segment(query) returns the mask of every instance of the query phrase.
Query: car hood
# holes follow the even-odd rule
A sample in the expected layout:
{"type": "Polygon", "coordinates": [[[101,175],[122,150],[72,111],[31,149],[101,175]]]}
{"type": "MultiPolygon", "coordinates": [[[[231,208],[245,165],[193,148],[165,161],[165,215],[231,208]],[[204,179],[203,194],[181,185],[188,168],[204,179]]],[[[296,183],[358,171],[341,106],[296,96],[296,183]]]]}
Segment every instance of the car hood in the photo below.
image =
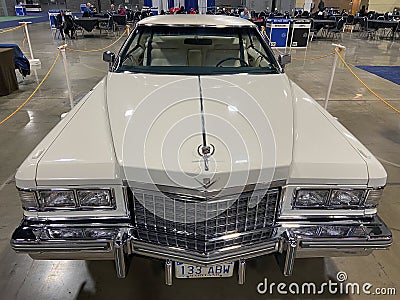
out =
{"type": "Polygon", "coordinates": [[[109,73],[107,84],[107,103],[117,160],[122,167],[125,178],[131,185],[147,185],[172,186],[200,190],[218,190],[225,188],[287,179],[292,158],[293,128],[292,98],[289,80],[282,74],[261,75],[189,76],[109,73]],[[210,152],[208,157],[203,156],[202,146],[210,146],[210,152]]]}
{"type": "Polygon", "coordinates": [[[16,175],[17,185],[21,187],[79,185],[99,185],[120,184],[125,179],[131,186],[157,189],[161,186],[186,188],[199,191],[226,190],[231,187],[242,187],[254,184],[267,184],[282,180],[289,184],[333,184],[383,186],[386,181],[386,174],[383,168],[370,152],[316,102],[283,74],[258,75],[184,76],[109,73],[49,134],[35,149],[20,167],[16,175]],[[207,171],[202,150],[203,142],[210,147],[207,171]]]}

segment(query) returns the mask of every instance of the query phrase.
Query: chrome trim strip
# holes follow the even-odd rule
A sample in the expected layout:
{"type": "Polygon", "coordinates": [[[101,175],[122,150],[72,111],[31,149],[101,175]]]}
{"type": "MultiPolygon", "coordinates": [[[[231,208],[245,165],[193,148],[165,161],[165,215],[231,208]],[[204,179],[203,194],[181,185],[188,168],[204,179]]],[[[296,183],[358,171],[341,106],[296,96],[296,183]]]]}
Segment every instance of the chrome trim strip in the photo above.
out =
{"type": "Polygon", "coordinates": [[[55,252],[72,252],[76,251],[83,252],[110,252],[114,250],[111,246],[112,241],[95,241],[91,242],[87,241],[67,241],[39,242],[27,242],[19,240],[12,240],[11,243],[12,248],[17,252],[55,252]]]}
{"type": "Polygon", "coordinates": [[[115,257],[114,259],[116,268],[117,276],[119,278],[125,278],[127,274],[127,271],[125,259],[125,252],[124,248],[126,244],[127,237],[125,233],[121,232],[119,232],[117,237],[115,241],[114,242],[114,249],[115,249],[114,253],[115,257]]]}
{"type": "MultiPolygon", "coordinates": [[[[60,217],[36,217],[28,216],[24,215],[24,220],[31,222],[45,223],[54,222],[69,222],[86,221],[92,224],[98,223],[102,221],[110,221],[117,220],[126,221],[126,223],[130,223],[131,220],[126,215],[122,216],[109,216],[105,217],[101,216],[82,216],[60,217]]],[[[75,224],[71,224],[67,226],[75,226],[75,224]]],[[[59,224],[55,223],[54,226],[59,226],[59,224]]],[[[116,224],[112,224],[112,223],[109,225],[116,226],[116,224]]],[[[54,224],[48,224],[48,226],[52,226],[54,224]]],[[[124,225],[126,225],[125,222],[124,225]]]]}
{"type": "Polygon", "coordinates": [[[245,277],[246,265],[246,261],[244,259],[240,259],[238,263],[238,283],[239,285],[243,285],[245,282],[245,277]]]}
{"type": "MultiPolygon", "coordinates": [[[[124,180],[123,184],[133,189],[146,190],[154,191],[166,193],[177,194],[185,196],[190,196],[205,197],[205,192],[209,198],[217,195],[221,193],[221,189],[206,189],[202,190],[186,188],[182,187],[174,187],[163,185],[148,183],[139,182],[124,180]]],[[[286,180],[278,180],[267,184],[260,183],[254,184],[248,184],[244,186],[227,187],[223,189],[223,195],[226,196],[234,195],[246,192],[264,190],[281,187],[286,185],[286,180]]]]}
{"type": "Polygon", "coordinates": [[[166,247],[144,243],[139,241],[131,240],[133,253],[158,258],[169,259],[175,261],[200,265],[206,265],[235,260],[237,260],[241,258],[246,259],[273,253],[278,250],[279,238],[274,238],[269,241],[255,245],[247,246],[234,247],[222,249],[208,256],[186,251],[185,249],[182,249],[170,247],[166,247]]]}
{"type": "Polygon", "coordinates": [[[166,260],[165,263],[165,281],[166,285],[167,285],[171,286],[173,281],[173,269],[172,265],[173,265],[171,260],[166,260]]]}
{"type": "Polygon", "coordinates": [[[386,239],[377,239],[376,241],[372,240],[358,239],[352,239],[348,241],[339,240],[337,241],[328,240],[324,241],[311,241],[313,240],[305,241],[300,241],[300,246],[304,249],[308,248],[317,249],[336,249],[340,248],[341,249],[350,248],[354,249],[355,248],[368,248],[379,249],[391,247],[392,241],[391,237],[386,239]]]}

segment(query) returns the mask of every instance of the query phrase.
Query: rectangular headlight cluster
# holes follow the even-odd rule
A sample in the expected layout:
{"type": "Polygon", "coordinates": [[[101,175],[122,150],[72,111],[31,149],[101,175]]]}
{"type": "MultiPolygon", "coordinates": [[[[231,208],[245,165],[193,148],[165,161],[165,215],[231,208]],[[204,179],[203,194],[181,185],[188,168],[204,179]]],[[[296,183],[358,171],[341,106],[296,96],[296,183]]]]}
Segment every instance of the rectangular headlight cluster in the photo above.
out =
{"type": "Polygon", "coordinates": [[[19,193],[23,209],[30,211],[41,211],[57,209],[73,209],[77,210],[86,209],[109,209],[115,207],[112,191],[109,189],[79,189],[77,190],[61,189],[55,190],[46,190],[32,191],[20,190],[19,193]]]}
{"type": "Polygon", "coordinates": [[[375,190],[359,189],[298,189],[294,196],[293,207],[298,208],[328,209],[338,209],[349,208],[353,209],[362,208],[373,208],[377,206],[382,194],[383,188],[375,190]]]}

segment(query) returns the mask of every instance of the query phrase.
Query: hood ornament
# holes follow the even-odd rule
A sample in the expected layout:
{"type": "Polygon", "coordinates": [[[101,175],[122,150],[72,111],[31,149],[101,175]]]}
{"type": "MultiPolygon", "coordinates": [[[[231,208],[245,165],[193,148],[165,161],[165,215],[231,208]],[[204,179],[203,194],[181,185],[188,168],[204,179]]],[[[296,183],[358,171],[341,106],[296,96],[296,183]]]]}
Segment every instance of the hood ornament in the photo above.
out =
{"type": "Polygon", "coordinates": [[[205,169],[205,171],[209,171],[209,157],[213,155],[215,151],[215,147],[213,144],[207,145],[202,144],[204,145],[199,145],[197,149],[198,154],[203,157],[205,169]]]}
{"type": "Polygon", "coordinates": [[[201,79],[199,75],[198,77],[199,91],[200,109],[201,113],[202,135],[202,143],[197,149],[198,154],[203,157],[205,169],[205,171],[209,171],[209,157],[214,154],[215,150],[215,146],[211,144],[209,146],[207,143],[207,138],[205,122],[205,115],[203,99],[203,94],[202,90],[201,79]]]}

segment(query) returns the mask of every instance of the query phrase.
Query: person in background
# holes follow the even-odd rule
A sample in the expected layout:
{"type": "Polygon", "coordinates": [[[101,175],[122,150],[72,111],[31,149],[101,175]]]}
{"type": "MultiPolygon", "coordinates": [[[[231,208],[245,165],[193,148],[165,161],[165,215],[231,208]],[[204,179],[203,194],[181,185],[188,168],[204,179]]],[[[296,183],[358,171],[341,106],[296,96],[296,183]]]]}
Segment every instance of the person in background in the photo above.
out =
{"type": "Polygon", "coordinates": [[[241,11],[240,17],[244,19],[251,20],[251,16],[249,10],[245,7],[243,11],[242,13],[241,11]]]}
{"type": "Polygon", "coordinates": [[[64,16],[64,11],[62,10],[61,9],[60,14],[55,15],[55,26],[59,31],[61,35],[63,41],[64,39],[65,41],[64,28],[64,21],[65,23],[64,16]]]}
{"type": "Polygon", "coordinates": [[[318,10],[322,12],[323,11],[325,10],[325,5],[323,0],[320,0],[319,4],[318,5],[318,10]]]}
{"type": "Polygon", "coordinates": [[[111,15],[112,15],[116,13],[115,6],[113,3],[110,5],[110,9],[106,12],[111,15]]]}
{"type": "Polygon", "coordinates": [[[126,15],[126,12],[122,4],[121,3],[118,7],[118,9],[117,14],[122,15],[126,15]]]}
{"type": "Polygon", "coordinates": [[[96,8],[89,2],[87,2],[86,5],[87,10],[83,13],[82,17],[92,17],[96,12],[96,8]]]}
{"type": "Polygon", "coordinates": [[[195,12],[194,8],[190,8],[189,14],[196,14],[196,10],[195,12]]]}
{"type": "Polygon", "coordinates": [[[176,14],[185,14],[186,13],[185,10],[184,6],[181,6],[179,10],[179,11],[176,12],[176,14]]]}
{"type": "Polygon", "coordinates": [[[64,33],[71,39],[76,39],[76,26],[74,23],[72,13],[69,11],[65,11],[64,14],[64,33]]]}
{"type": "Polygon", "coordinates": [[[347,16],[348,14],[346,10],[347,9],[343,9],[341,13],[341,16],[347,16]]]}
{"type": "Polygon", "coordinates": [[[359,12],[359,17],[364,17],[366,14],[366,6],[364,5],[363,4],[359,12]]]}

